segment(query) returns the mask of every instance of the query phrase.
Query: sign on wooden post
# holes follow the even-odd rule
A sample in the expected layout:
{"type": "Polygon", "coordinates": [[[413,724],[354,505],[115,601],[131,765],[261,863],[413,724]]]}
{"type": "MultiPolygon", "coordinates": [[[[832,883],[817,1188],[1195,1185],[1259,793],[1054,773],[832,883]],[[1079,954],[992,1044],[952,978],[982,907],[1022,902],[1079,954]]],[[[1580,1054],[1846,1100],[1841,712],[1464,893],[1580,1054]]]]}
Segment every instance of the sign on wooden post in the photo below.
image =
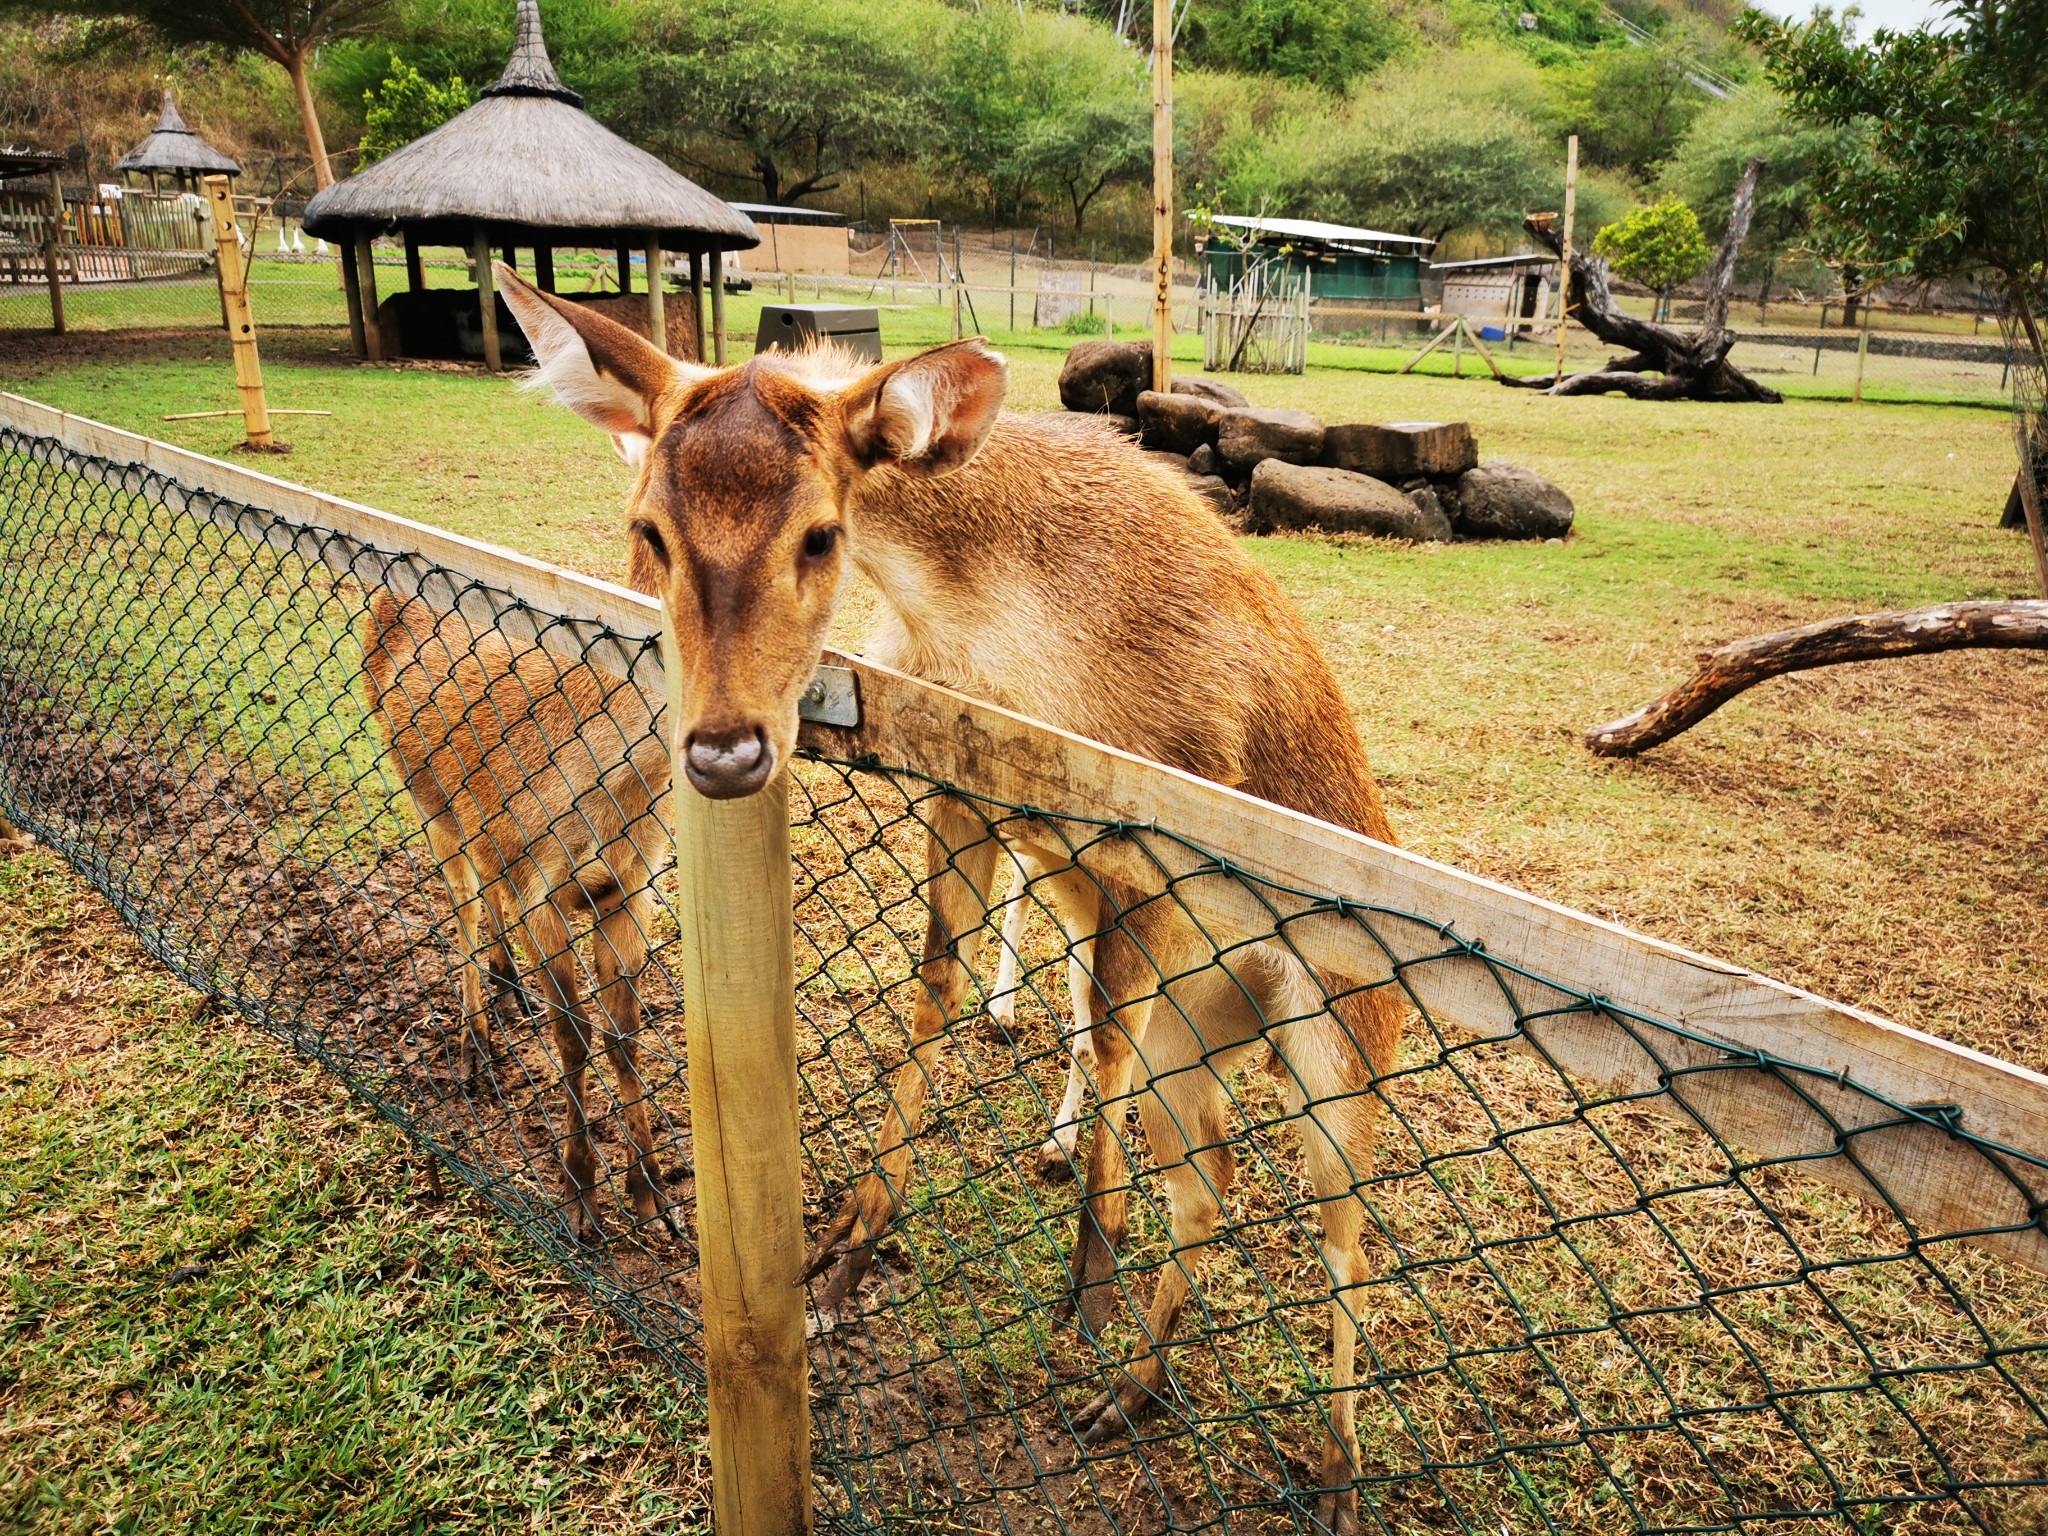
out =
{"type": "MultiPolygon", "coordinates": [[[[791,866],[787,770],[754,796],[709,800],[692,789],[678,756],[673,795],[679,930],[683,950],[690,1099],[715,1528],[721,1536],[796,1536],[811,1529],[811,1480],[798,1094],[791,866]]],[[[665,625],[663,647],[670,722],[683,719],[682,679],[686,676],[665,625]]]]}
{"type": "Polygon", "coordinates": [[[233,360],[248,445],[259,448],[274,447],[247,287],[247,279],[235,217],[229,177],[209,176],[204,181],[214,221],[217,272],[221,297],[231,341],[233,360]]]}

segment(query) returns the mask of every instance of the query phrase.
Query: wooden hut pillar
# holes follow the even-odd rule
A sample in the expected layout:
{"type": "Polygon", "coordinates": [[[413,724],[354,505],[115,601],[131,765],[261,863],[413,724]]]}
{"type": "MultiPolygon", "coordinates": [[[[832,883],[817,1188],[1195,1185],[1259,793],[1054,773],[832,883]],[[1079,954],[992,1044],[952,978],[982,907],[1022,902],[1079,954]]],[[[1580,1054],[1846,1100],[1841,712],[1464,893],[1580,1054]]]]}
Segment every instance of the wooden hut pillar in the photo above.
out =
{"type": "Polygon", "coordinates": [[[353,353],[361,359],[368,356],[359,271],[351,239],[340,251],[339,260],[347,308],[353,353]]]}
{"type": "Polygon", "coordinates": [[[645,248],[647,275],[648,337],[657,350],[667,352],[667,342],[662,273],[662,247],[658,237],[650,237],[645,248]]]}
{"type": "Polygon", "coordinates": [[[377,322],[378,301],[371,231],[365,226],[357,226],[353,233],[353,259],[358,272],[356,287],[356,309],[360,317],[365,346],[364,355],[371,361],[384,361],[381,330],[377,322]]]}
{"type": "Polygon", "coordinates": [[[549,246],[535,246],[534,251],[534,265],[536,285],[543,291],[551,293],[555,292],[555,277],[553,259],[553,248],[549,246]]]}
{"type": "Polygon", "coordinates": [[[689,256],[689,279],[692,297],[692,315],[693,347],[695,360],[701,363],[709,361],[704,343],[707,332],[704,307],[703,253],[693,250],[689,256]]]}
{"type": "Polygon", "coordinates": [[[502,359],[497,321],[495,287],[491,264],[492,258],[491,244],[487,230],[480,228],[474,234],[472,249],[475,263],[485,366],[492,372],[502,371],[502,359]]]}
{"type": "Polygon", "coordinates": [[[52,167],[50,171],[51,211],[44,244],[44,259],[50,298],[53,334],[62,335],[67,330],[59,268],[59,248],[63,223],[63,197],[60,167],[52,167]]]}
{"type": "Polygon", "coordinates": [[[713,346],[715,363],[720,366],[726,365],[727,351],[724,306],[724,283],[722,273],[722,252],[715,249],[709,253],[709,281],[713,322],[713,346]]]}
{"type": "Polygon", "coordinates": [[[502,248],[501,258],[506,265],[513,270],[517,271],[516,247],[509,244],[502,248]]]}
{"type": "Polygon", "coordinates": [[[632,292],[631,281],[631,253],[629,248],[622,245],[615,250],[620,295],[628,295],[632,292]]]}
{"type": "Polygon", "coordinates": [[[408,286],[409,291],[417,293],[425,289],[421,252],[414,234],[408,229],[403,232],[403,238],[408,286]]]}

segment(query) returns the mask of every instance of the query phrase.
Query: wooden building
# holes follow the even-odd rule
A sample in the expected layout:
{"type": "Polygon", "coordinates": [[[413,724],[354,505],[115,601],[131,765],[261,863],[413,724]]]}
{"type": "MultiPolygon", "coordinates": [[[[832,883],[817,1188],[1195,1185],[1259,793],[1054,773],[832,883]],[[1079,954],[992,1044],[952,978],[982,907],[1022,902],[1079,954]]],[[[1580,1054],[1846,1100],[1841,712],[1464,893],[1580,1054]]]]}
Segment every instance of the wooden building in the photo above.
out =
{"type": "Polygon", "coordinates": [[[1209,283],[1223,290],[1240,277],[1249,263],[1264,257],[1305,278],[1311,300],[1342,300],[1393,308],[1421,308],[1423,258],[1435,242],[1424,238],[1308,220],[1221,215],[1207,221],[1230,232],[1236,238],[1208,238],[1200,252],[1200,264],[1209,283]]]}
{"type": "Polygon", "coordinates": [[[303,229],[339,244],[357,355],[476,356],[493,369],[527,349],[491,278],[494,253],[516,268],[523,249],[537,286],[553,292],[557,249],[594,250],[616,255],[619,295],[573,295],[686,359],[724,355],[722,255],[759,246],[760,236],[748,217],[594,121],[557,75],[546,52],[536,0],[518,0],[514,49],[502,76],[469,109],[430,133],[316,195],[306,206],[303,229]],[[420,256],[424,247],[454,247],[470,256],[476,288],[426,288],[420,256]],[[372,239],[394,233],[404,240],[409,286],[379,305],[372,239]],[[661,277],[669,252],[688,256],[692,303],[669,305],[661,277]],[[704,347],[703,297],[711,296],[714,346],[704,347]],[[647,274],[639,297],[630,292],[636,264],[647,274]]]}
{"type": "Polygon", "coordinates": [[[1443,284],[1439,309],[1444,315],[1460,314],[1469,320],[1506,327],[1510,321],[1527,326],[1543,321],[1550,301],[1557,263],[1555,258],[1538,252],[1431,265],[1429,275],[1443,284]]]}

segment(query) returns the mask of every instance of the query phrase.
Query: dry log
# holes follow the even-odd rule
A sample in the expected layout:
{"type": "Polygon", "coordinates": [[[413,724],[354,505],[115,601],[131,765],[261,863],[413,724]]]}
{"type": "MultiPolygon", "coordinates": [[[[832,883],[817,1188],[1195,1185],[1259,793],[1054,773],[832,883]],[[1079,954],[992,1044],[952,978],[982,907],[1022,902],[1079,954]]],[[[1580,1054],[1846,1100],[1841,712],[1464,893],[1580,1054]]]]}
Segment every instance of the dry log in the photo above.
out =
{"type": "MultiPolygon", "coordinates": [[[[1571,317],[1608,345],[1628,349],[1628,356],[1612,359],[1601,369],[1564,377],[1502,378],[1502,383],[1564,395],[1620,392],[1636,398],[1781,403],[1781,394],[1749,378],[1726,360],[1737,338],[1725,323],[1735,264],[1753,217],[1756,183],[1765,161],[1756,157],[1749,162],[1735,191],[1728,228],[1708,268],[1703,323],[1698,330],[1682,330],[1622,313],[1613,300],[1606,261],[1575,250],[1571,252],[1571,317]]],[[[1530,236],[1554,254],[1563,255],[1561,235],[1551,215],[1535,215],[1523,221],[1530,236]]]]}
{"type": "Polygon", "coordinates": [[[1786,673],[1846,663],[1970,648],[2048,649],[2048,600],[1957,602],[1905,612],[1884,612],[1822,622],[1736,641],[1699,656],[1700,668],[1687,682],[1633,713],[1587,732],[1585,745],[1598,756],[1631,757],[1667,741],[1701,721],[1733,697],[1757,683],[1786,673]]]}

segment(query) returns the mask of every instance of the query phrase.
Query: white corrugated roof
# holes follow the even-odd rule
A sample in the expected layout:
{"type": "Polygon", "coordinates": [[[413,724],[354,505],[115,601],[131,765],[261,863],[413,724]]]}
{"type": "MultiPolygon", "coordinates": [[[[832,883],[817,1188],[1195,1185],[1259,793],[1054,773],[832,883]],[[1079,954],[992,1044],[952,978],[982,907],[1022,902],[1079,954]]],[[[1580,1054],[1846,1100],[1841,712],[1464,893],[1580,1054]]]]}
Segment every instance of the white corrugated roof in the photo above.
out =
{"type": "Polygon", "coordinates": [[[1402,244],[1420,247],[1432,247],[1436,241],[1395,233],[1309,220],[1223,215],[1209,217],[1211,223],[1252,231],[1258,234],[1314,240],[1343,245],[1402,244]]]}

